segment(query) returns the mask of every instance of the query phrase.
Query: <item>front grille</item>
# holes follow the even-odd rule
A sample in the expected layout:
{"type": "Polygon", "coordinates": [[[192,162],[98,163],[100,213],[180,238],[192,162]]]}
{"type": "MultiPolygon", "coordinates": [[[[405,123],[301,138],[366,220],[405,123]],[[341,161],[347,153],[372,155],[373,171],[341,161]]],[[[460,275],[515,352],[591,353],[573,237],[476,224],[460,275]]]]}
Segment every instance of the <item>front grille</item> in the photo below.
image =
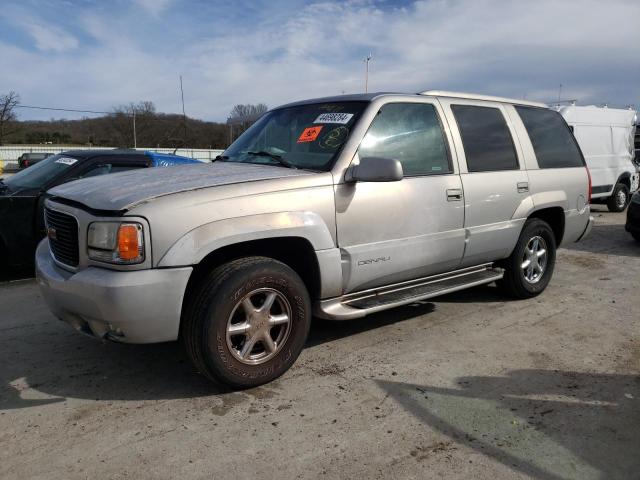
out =
{"type": "Polygon", "coordinates": [[[69,266],[76,267],[79,262],[78,224],[76,219],[72,216],[67,214],[52,210],[46,208],[45,213],[47,228],[47,233],[51,250],[55,259],[64,264],[69,266]]]}

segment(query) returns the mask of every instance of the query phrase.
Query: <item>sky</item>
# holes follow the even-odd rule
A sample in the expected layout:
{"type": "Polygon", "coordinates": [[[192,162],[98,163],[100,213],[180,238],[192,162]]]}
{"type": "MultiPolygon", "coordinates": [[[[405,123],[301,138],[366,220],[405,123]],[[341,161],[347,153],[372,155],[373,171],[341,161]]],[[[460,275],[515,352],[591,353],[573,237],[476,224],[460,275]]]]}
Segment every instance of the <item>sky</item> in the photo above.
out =
{"type": "MultiPolygon", "coordinates": [[[[416,1],[386,0],[305,1],[291,0],[113,0],[0,0],[0,95],[12,90],[19,92],[22,104],[103,111],[131,102],[152,101],[160,112],[181,112],[179,76],[183,76],[185,107],[188,117],[224,122],[233,106],[239,103],[265,103],[271,107],[301,99],[365,91],[365,57],[371,52],[369,91],[417,92],[432,89],[463,91],[543,101],[557,100],[560,88],[562,99],[577,99],[579,104],[640,105],[640,0],[432,0],[416,1]]],[[[80,118],[81,114],[19,109],[19,119],[80,118]]]]}

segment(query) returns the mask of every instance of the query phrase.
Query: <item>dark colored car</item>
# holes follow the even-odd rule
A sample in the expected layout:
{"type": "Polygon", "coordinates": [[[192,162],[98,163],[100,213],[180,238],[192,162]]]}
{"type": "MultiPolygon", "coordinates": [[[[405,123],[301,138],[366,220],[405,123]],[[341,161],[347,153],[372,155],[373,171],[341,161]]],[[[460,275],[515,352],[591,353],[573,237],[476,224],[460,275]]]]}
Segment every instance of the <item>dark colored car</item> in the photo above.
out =
{"type": "Polygon", "coordinates": [[[75,180],[136,169],[160,166],[170,166],[199,162],[186,157],[131,150],[91,150],[89,151],[70,151],[48,157],[29,168],[21,171],[5,180],[0,179],[0,264],[7,268],[32,267],[36,245],[45,235],[43,208],[47,190],[55,186],[75,180]]]}
{"type": "Polygon", "coordinates": [[[23,153],[18,159],[19,168],[22,169],[34,165],[47,158],[54,155],[54,153],[23,153]]]}
{"type": "Polygon", "coordinates": [[[633,195],[627,211],[627,219],[626,223],[625,228],[633,237],[636,241],[640,242],[640,190],[633,195]]]}

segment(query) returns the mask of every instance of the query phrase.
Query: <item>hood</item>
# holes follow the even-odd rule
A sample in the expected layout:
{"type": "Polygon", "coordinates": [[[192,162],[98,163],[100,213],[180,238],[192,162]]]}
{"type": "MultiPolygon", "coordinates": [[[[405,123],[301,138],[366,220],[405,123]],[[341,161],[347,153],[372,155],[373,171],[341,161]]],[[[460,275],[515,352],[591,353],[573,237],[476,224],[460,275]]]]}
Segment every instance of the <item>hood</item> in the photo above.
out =
{"type": "Polygon", "coordinates": [[[137,204],[162,196],[204,188],[247,182],[313,174],[309,171],[289,169],[277,166],[218,162],[217,163],[159,168],[140,169],[70,182],[49,190],[50,195],[74,201],[96,210],[126,210],[137,204]]]}

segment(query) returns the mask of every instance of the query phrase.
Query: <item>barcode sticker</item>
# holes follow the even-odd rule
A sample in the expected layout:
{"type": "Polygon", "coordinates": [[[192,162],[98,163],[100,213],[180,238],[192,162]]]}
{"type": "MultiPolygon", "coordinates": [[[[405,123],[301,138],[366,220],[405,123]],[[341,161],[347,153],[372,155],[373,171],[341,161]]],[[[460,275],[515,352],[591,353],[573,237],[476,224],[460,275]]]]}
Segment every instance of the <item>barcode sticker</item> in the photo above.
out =
{"type": "Polygon", "coordinates": [[[74,158],[66,157],[61,157],[54,162],[57,163],[68,165],[72,165],[75,164],[78,160],[74,158]]]}
{"type": "Polygon", "coordinates": [[[324,113],[319,115],[313,123],[327,123],[346,124],[350,121],[354,114],[348,113],[324,113]]]}

